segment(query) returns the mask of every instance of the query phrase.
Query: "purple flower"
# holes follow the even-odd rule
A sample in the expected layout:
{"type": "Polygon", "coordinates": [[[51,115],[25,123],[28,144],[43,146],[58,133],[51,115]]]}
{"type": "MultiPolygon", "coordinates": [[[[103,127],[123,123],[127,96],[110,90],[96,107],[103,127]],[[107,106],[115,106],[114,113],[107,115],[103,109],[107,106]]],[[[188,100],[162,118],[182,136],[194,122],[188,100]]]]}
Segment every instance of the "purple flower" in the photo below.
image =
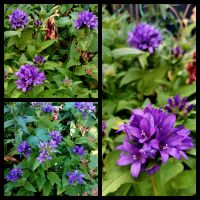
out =
{"type": "Polygon", "coordinates": [[[43,102],[31,102],[32,106],[37,107],[39,107],[43,105],[43,102]]]}
{"type": "Polygon", "coordinates": [[[38,158],[37,156],[37,160],[41,161],[39,162],[41,163],[47,160],[51,160],[52,158],[50,154],[50,153],[55,152],[55,148],[57,147],[56,142],[57,141],[52,140],[48,142],[40,142],[39,149],[40,147],[40,154],[38,158]]]}
{"type": "Polygon", "coordinates": [[[68,179],[68,183],[71,185],[77,182],[77,183],[81,185],[82,183],[83,185],[83,178],[85,175],[81,173],[78,173],[78,170],[73,171],[75,172],[69,172],[67,173],[68,179]]]}
{"type": "MultiPolygon", "coordinates": [[[[125,139],[122,145],[120,145],[115,149],[123,151],[122,152],[119,159],[117,162],[118,165],[131,165],[131,174],[136,178],[139,174],[140,170],[148,172],[150,174],[158,170],[158,167],[156,166],[149,171],[147,167],[152,160],[157,164],[158,164],[160,157],[165,164],[170,156],[174,157],[179,160],[183,157],[187,159],[187,156],[184,151],[190,149],[193,145],[192,139],[193,138],[189,137],[190,131],[181,126],[174,127],[176,120],[176,116],[167,113],[160,109],[154,108],[149,104],[144,110],[138,109],[133,110],[132,116],[131,116],[129,124],[124,124],[120,125],[119,131],[125,131],[126,135],[125,139]]],[[[178,99],[176,99],[176,103],[178,104],[178,99]]]]}
{"type": "Polygon", "coordinates": [[[42,25],[42,24],[41,20],[38,19],[34,21],[34,26],[38,27],[42,25]]]}
{"type": "Polygon", "coordinates": [[[184,50],[181,48],[177,46],[176,47],[171,49],[171,54],[176,58],[177,58],[183,55],[184,54],[184,50]]]}
{"type": "Polygon", "coordinates": [[[129,45],[141,50],[147,50],[150,52],[148,53],[153,53],[155,49],[156,48],[161,44],[162,40],[162,39],[161,35],[158,30],[155,29],[155,27],[149,24],[141,24],[141,23],[137,25],[133,31],[128,33],[128,41],[129,45]]]}
{"type": "Polygon", "coordinates": [[[32,149],[31,148],[26,141],[23,141],[18,147],[17,151],[20,153],[22,153],[26,156],[24,157],[28,157],[30,154],[32,149]]]}
{"type": "Polygon", "coordinates": [[[106,134],[105,133],[106,126],[106,122],[104,121],[102,121],[102,135],[106,134]]]}
{"type": "Polygon", "coordinates": [[[82,146],[78,146],[76,145],[72,150],[73,152],[78,154],[82,156],[83,155],[85,154],[84,147],[82,146]]]}
{"type": "Polygon", "coordinates": [[[33,60],[36,65],[37,67],[38,65],[38,67],[46,62],[46,59],[43,58],[45,57],[38,55],[34,57],[34,60],[33,60]]]}
{"type": "Polygon", "coordinates": [[[91,113],[95,111],[96,109],[96,108],[93,104],[92,102],[76,102],[75,104],[75,108],[77,108],[83,115],[84,116],[88,115],[87,114],[87,113],[91,113]]]}
{"type": "Polygon", "coordinates": [[[26,64],[21,66],[20,67],[19,71],[14,74],[18,77],[18,80],[16,81],[18,90],[19,89],[22,89],[22,92],[26,92],[27,90],[31,90],[33,86],[40,84],[43,84],[44,80],[46,79],[44,73],[45,72],[39,72],[38,68],[34,66],[28,65],[30,64],[26,64]]]}
{"type": "Polygon", "coordinates": [[[56,145],[60,143],[62,139],[62,135],[61,135],[60,131],[55,131],[57,130],[53,131],[50,133],[51,139],[55,141],[56,143],[56,145]]]}
{"type": "Polygon", "coordinates": [[[54,111],[54,107],[52,105],[48,104],[43,104],[42,109],[42,111],[46,113],[50,113],[54,111]]]}
{"type": "Polygon", "coordinates": [[[13,29],[21,28],[24,29],[24,28],[27,24],[28,22],[28,18],[27,14],[23,11],[19,9],[16,9],[16,11],[15,9],[11,15],[9,15],[9,21],[13,29]]]}
{"type": "Polygon", "coordinates": [[[8,180],[13,181],[11,182],[15,182],[22,177],[22,173],[23,173],[22,169],[20,167],[16,167],[18,168],[11,169],[8,174],[5,178],[8,180]]]}
{"type": "Polygon", "coordinates": [[[187,102],[187,98],[185,97],[182,98],[182,100],[178,94],[174,96],[173,99],[169,98],[167,99],[168,103],[169,104],[165,106],[165,110],[169,113],[172,113],[176,115],[176,117],[181,118],[181,119],[185,117],[193,108],[194,105],[187,102]]]}
{"type": "Polygon", "coordinates": [[[90,12],[86,10],[83,11],[78,14],[78,17],[76,21],[75,19],[75,26],[78,30],[79,29],[82,27],[86,26],[90,29],[96,29],[98,26],[98,19],[96,15],[91,12],[90,12]]]}
{"type": "Polygon", "coordinates": [[[147,173],[150,175],[154,173],[160,169],[158,168],[160,168],[158,164],[155,164],[154,166],[147,170],[147,173]]]}

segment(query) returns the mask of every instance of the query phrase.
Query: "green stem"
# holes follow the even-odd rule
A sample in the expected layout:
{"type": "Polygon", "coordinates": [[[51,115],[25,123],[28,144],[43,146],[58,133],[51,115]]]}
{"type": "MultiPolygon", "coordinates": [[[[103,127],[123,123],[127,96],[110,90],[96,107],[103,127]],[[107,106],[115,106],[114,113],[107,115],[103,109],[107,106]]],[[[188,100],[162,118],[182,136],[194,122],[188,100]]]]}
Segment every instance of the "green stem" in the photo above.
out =
{"type": "Polygon", "coordinates": [[[154,196],[159,196],[159,195],[156,188],[156,180],[154,176],[155,175],[152,175],[150,176],[153,188],[154,196]]]}

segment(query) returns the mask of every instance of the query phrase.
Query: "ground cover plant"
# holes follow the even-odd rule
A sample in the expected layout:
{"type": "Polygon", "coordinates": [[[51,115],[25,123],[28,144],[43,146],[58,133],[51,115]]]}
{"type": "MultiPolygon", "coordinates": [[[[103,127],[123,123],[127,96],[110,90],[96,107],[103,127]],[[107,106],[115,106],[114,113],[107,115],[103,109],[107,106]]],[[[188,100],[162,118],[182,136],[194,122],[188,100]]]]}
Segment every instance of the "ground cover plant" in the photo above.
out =
{"type": "Polygon", "coordinates": [[[7,196],[98,196],[98,131],[97,127],[98,119],[97,117],[98,107],[97,103],[87,102],[68,102],[64,103],[36,102],[19,102],[15,103],[5,103],[4,106],[4,195],[7,196]]]}
{"type": "Polygon", "coordinates": [[[128,5],[118,4],[116,5],[106,5],[103,9],[103,15],[102,19],[103,29],[102,47],[103,71],[103,98],[102,145],[102,180],[103,184],[102,189],[103,196],[194,196],[196,192],[196,81],[196,10],[194,5],[188,4],[180,11],[178,5],[162,4],[138,4],[128,5]]]}
{"type": "Polygon", "coordinates": [[[57,98],[62,97],[88,97],[96,98],[98,95],[97,89],[98,85],[98,72],[97,68],[98,60],[98,8],[97,4],[64,4],[60,5],[52,4],[5,4],[4,7],[4,90],[4,96],[13,98],[24,97],[53,97],[57,98]]]}

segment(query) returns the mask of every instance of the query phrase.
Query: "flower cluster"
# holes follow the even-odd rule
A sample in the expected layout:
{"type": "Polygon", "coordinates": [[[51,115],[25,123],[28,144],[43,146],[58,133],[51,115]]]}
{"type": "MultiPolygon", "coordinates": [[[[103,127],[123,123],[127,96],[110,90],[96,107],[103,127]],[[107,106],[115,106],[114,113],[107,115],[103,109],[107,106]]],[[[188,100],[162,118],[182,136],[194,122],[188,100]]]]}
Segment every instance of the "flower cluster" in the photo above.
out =
{"type": "Polygon", "coordinates": [[[140,171],[145,171],[150,174],[154,172],[160,168],[155,164],[159,165],[159,158],[161,157],[162,162],[166,163],[169,157],[170,156],[174,157],[179,160],[183,157],[187,159],[187,156],[184,151],[190,149],[193,145],[192,139],[188,136],[191,132],[189,130],[185,129],[183,125],[175,127],[174,126],[176,119],[175,115],[169,114],[160,109],[155,108],[154,109],[150,103],[144,110],[138,109],[134,109],[132,115],[130,119],[130,123],[121,125],[119,131],[123,131],[126,133],[126,137],[122,145],[120,145],[115,149],[123,151],[122,152],[119,159],[116,163],[121,166],[127,165],[131,165],[131,173],[133,177],[138,177],[140,171]],[[146,167],[154,161],[154,166],[150,170],[146,167]]]}
{"type": "Polygon", "coordinates": [[[14,74],[18,77],[18,80],[16,81],[18,90],[19,89],[22,89],[22,92],[26,92],[27,90],[31,90],[33,86],[40,84],[43,84],[43,82],[46,78],[45,77],[44,72],[39,72],[38,68],[34,66],[28,65],[30,64],[26,64],[21,66],[20,67],[19,71],[14,74]]]}
{"type": "Polygon", "coordinates": [[[50,113],[54,111],[54,107],[52,105],[48,104],[43,104],[42,109],[42,111],[46,113],[50,113]]]}
{"type": "Polygon", "coordinates": [[[33,60],[36,65],[37,67],[38,65],[38,67],[46,62],[46,59],[42,56],[38,55],[34,57],[34,60],[33,60]]]}
{"type": "Polygon", "coordinates": [[[78,170],[73,171],[75,172],[69,172],[67,173],[68,179],[68,183],[71,185],[77,182],[79,184],[83,184],[83,178],[85,175],[81,173],[78,173],[78,170]]]}
{"type": "Polygon", "coordinates": [[[36,159],[40,161],[40,163],[41,163],[47,160],[51,160],[52,158],[50,154],[54,152],[56,152],[57,145],[60,144],[61,140],[62,140],[62,136],[60,132],[58,131],[52,131],[50,134],[51,140],[47,142],[40,142],[39,149],[40,147],[40,154],[38,158],[36,159]]]}
{"type": "Polygon", "coordinates": [[[86,116],[87,113],[91,113],[95,111],[96,109],[96,108],[93,104],[92,102],[76,102],[75,104],[75,108],[76,108],[84,115],[82,116],[86,116]]]}
{"type": "Polygon", "coordinates": [[[128,33],[128,41],[129,45],[139,49],[142,50],[147,50],[150,52],[148,53],[153,53],[155,49],[156,48],[161,44],[162,40],[161,34],[160,34],[158,30],[155,29],[155,27],[149,24],[141,24],[141,23],[137,25],[133,31],[128,33]]]}
{"type": "Polygon", "coordinates": [[[13,29],[21,28],[24,29],[24,28],[27,24],[28,22],[28,18],[27,14],[23,11],[19,9],[16,9],[16,11],[15,9],[11,15],[9,15],[9,21],[13,29]]]}
{"type": "Polygon", "coordinates": [[[79,19],[75,20],[75,26],[78,30],[79,29],[82,27],[86,26],[90,29],[96,29],[98,26],[98,19],[96,15],[86,10],[83,11],[78,14],[78,18],[79,19]]]}
{"type": "Polygon", "coordinates": [[[171,49],[171,53],[175,58],[179,58],[181,56],[185,53],[183,49],[178,46],[176,46],[176,47],[171,49]]]}
{"type": "Polygon", "coordinates": [[[22,153],[26,156],[24,157],[28,157],[30,154],[32,149],[31,148],[26,141],[23,141],[19,146],[17,150],[19,153],[22,153]]]}
{"type": "Polygon", "coordinates": [[[22,177],[22,173],[23,173],[22,169],[18,167],[18,168],[11,169],[8,174],[5,178],[8,180],[13,181],[11,182],[15,182],[22,177]]]}
{"type": "Polygon", "coordinates": [[[50,153],[55,152],[55,149],[57,146],[55,141],[51,140],[50,142],[40,142],[39,146],[40,150],[40,154],[38,158],[37,156],[37,160],[41,161],[39,162],[41,163],[47,160],[51,160],[52,158],[50,154],[50,153]]]}
{"type": "Polygon", "coordinates": [[[83,155],[85,154],[85,151],[83,146],[80,146],[76,145],[72,150],[72,152],[76,153],[82,156],[83,155]]]}
{"type": "Polygon", "coordinates": [[[168,105],[165,106],[165,109],[169,112],[167,113],[172,113],[176,115],[177,118],[181,118],[181,119],[185,117],[193,108],[193,104],[189,104],[186,97],[183,97],[181,100],[179,95],[176,95],[172,98],[174,99],[168,98],[167,102],[168,100],[168,105]]]}
{"type": "Polygon", "coordinates": [[[38,27],[42,25],[42,24],[41,20],[38,19],[34,21],[34,26],[38,27]]]}
{"type": "Polygon", "coordinates": [[[60,132],[61,131],[55,131],[57,130],[53,131],[50,133],[51,140],[55,141],[56,145],[57,145],[61,142],[62,138],[62,136],[60,132]]]}

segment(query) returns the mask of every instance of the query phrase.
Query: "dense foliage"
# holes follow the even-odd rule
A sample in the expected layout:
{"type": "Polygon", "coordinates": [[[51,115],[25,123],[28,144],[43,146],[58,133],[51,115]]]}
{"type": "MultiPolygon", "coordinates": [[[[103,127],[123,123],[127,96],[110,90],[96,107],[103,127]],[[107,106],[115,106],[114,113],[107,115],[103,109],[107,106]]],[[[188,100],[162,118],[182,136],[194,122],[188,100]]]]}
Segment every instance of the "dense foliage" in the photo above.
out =
{"type": "Polygon", "coordinates": [[[64,4],[60,5],[50,4],[4,4],[4,59],[4,96],[13,98],[22,97],[53,97],[57,98],[61,96],[64,97],[98,97],[97,89],[98,85],[98,72],[97,68],[98,62],[98,8],[96,4],[64,4]]]}
{"type": "Polygon", "coordinates": [[[81,102],[75,103],[43,103],[39,102],[25,103],[20,102],[16,103],[5,103],[4,108],[4,175],[5,179],[4,186],[4,196],[80,196],[98,196],[98,147],[97,143],[98,139],[97,124],[98,120],[96,116],[98,109],[98,105],[94,103],[81,102]]]}
{"type": "Polygon", "coordinates": [[[195,18],[196,12],[194,8],[191,18],[186,14],[178,13],[178,19],[176,8],[169,4],[158,4],[154,5],[150,4],[143,5],[137,3],[138,14],[131,16],[128,12],[124,12],[127,5],[112,5],[114,9],[114,13],[110,14],[104,6],[102,19],[103,29],[103,44],[102,48],[103,70],[103,103],[102,142],[103,184],[102,188],[103,196],[174,196],[195,195],[196,191],[196,149],[195,145],[196,123],[196,32],[195,34],[196,22],[195,18]],[[187,16],[187,18],[180,19],[187,16]]]}

